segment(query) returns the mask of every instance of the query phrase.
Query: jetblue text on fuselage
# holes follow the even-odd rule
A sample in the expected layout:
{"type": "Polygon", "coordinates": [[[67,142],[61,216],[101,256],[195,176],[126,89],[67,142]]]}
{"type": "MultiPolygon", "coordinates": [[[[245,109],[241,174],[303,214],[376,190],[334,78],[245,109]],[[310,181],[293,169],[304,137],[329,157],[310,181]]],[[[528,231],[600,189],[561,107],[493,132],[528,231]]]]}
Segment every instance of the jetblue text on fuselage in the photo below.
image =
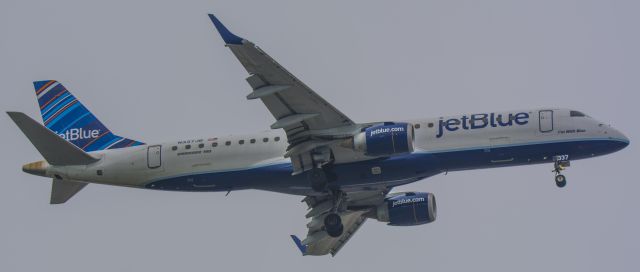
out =
{"type": "Polygon", "coordinates": [[[517,125],[524,125],[528,123],[529,119],[529,114],[525,112],[521,112],[515,114],[511,113],[507,114],[485,113],[480,114],[464,115],[460,118],[442,119],[439,120],[438,129],[436,136],[438,138],[442,137],[446,131],[455,131],[461,129],[465,130],[474,129],[478,129],[488,127],[501,127],[517,125]]]}

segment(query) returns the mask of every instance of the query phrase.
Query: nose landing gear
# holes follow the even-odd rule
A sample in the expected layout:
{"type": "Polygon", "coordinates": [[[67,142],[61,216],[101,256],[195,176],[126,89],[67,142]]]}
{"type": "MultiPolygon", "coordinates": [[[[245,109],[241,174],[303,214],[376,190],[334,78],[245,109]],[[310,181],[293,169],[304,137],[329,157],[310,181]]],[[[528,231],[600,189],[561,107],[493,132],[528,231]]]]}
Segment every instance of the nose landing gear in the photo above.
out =
{"type": "Polygon", "coordinates": [[[554,169],[555,170],[551,171],[555,173],[555,180],[557,187],[561,188],[565,187],[567,182],[565,176],[561,174],[561,171],[565,169],[570,166],[570,162],[560,156],[556,156],[555,158],[554,156],[554,169]]]}
{"type": "Polygon", "coordinates": [[[557,187],[562,188],[566,186],[566,177],[564,175],[560,174],[556,174],[555,179],[555,180],[557,187]]]}

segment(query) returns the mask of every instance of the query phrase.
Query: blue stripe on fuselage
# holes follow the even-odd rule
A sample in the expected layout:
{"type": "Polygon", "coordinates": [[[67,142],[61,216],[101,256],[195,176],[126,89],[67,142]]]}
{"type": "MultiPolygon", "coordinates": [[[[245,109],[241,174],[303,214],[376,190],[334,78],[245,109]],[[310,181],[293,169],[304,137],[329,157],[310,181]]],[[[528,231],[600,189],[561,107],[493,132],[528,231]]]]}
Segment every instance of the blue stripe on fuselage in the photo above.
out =
{"type": "MultiPolygon", "coordinates": [[[[494,147],[489,150],[485,147],[480,147],[429,152],[416,152],[406,155],[344,164],[334,165],[334,171],[338,177],[335,184],[339,186],[359,186],[363,188],[377,184],[387,184],[387,186],[396,186],[432,176],[442,172],[545,163],[551,163],[553,155],[568,154],[571,160],[582,159],[612,153],[625,147],[629,143],[621,140],[597,138],[565,141],[554,141],[494,147]],[[371,174],[371,167],[380,166],[382,173],[375,175],[371,174]]],[[[290,163],[279,163],[247,169],[237,169],[228,171],[199,173],[165,178],[148,183],[145,187],[151,189],[178,191],[223,191],[243,189],[259,189],[285,192],[303,195],[310,192],[306,174],[291,176],[292,168],[290,163]],[[296,191],[288,190],[292,187],[309,189],[296,191]]]]}

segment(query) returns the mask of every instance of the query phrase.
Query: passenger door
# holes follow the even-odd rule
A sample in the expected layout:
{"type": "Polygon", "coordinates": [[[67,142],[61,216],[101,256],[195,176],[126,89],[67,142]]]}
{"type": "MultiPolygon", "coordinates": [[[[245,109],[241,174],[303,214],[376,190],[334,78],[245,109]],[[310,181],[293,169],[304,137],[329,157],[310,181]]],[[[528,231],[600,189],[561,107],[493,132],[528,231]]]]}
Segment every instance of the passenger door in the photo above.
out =
{"type": "Polygon", "coordinates": [[[553,111],[551,110],[543,110],[539,111],[539,131],[543,133],[550,132],[552,131],[554,127],[553,118],[553,111]]]}
{"type": "Polygon", "coordinates": [[[148,147],[147,158],[148,167],[151,169],[159,168],[161,165],[161,145],[154,145],[148,147]]]}

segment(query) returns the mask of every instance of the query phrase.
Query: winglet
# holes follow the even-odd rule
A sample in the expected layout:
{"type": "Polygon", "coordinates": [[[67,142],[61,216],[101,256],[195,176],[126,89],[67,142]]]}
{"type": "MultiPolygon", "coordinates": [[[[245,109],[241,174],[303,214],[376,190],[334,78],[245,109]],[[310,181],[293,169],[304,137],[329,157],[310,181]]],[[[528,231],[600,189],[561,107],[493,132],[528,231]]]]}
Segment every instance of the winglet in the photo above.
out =
{"type": "Polygon", "coordinates": [[[306,246],[302,244],[301,240],[296,236],[294,235],[290,235],[293,240],[295,244],[301,252],[304,257],[306,254],[307,247],[306,246]]]}
{"type": "Polygon", "coordinates": [[[209,16],[213,23],[216,28],[222,37],[226,44],[242,44],[242,42],[243,38],[237,36],[230,32],[213,14],[209,14],[209,16]]]}

